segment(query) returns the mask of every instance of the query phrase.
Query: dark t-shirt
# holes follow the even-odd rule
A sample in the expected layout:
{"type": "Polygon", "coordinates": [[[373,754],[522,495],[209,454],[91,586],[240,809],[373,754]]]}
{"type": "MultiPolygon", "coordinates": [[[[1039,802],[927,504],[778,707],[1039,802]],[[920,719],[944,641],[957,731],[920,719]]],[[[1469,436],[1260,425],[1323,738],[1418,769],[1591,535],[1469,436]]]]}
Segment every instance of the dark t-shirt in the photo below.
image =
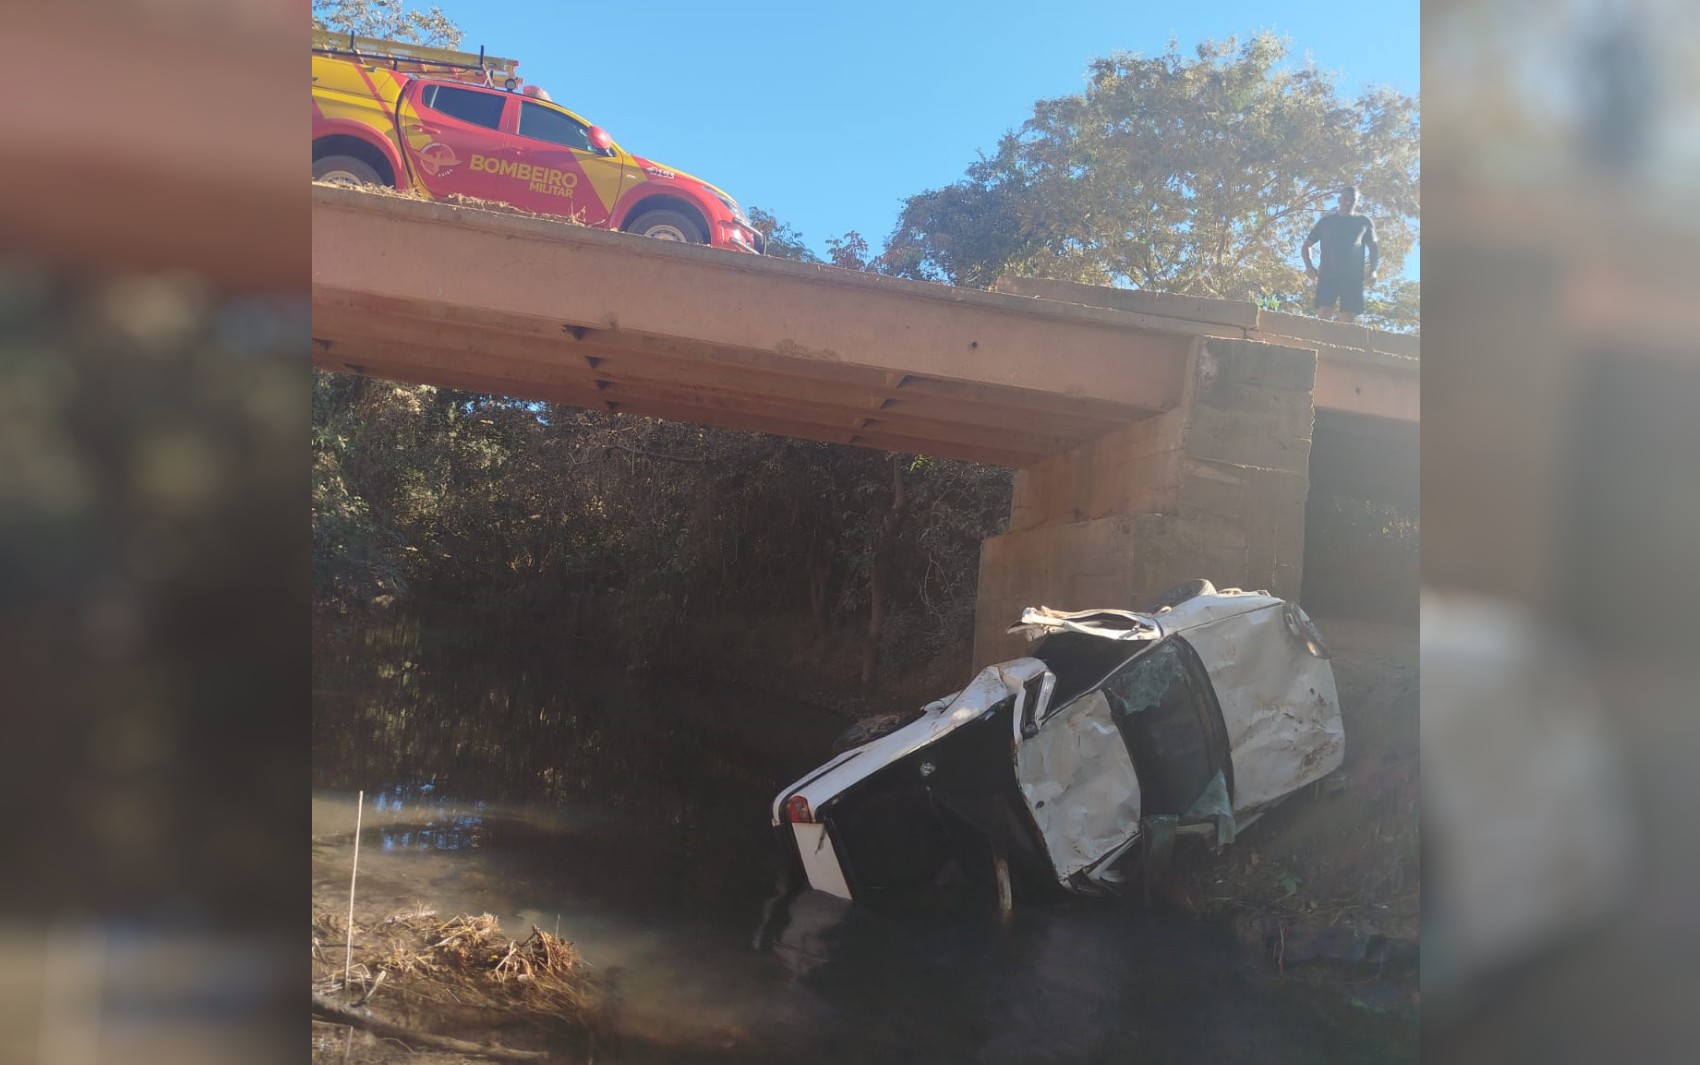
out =
{"type": "Polygon", "coordinates": [[[1322,216],[1314,225],[1306,242],[1320,242],[1320,258],[1319,273],[1325,278],[1361,282],[1364,276],[1366,245],[1376,241],[1372,220],[1365,215],[1346,215],[1335,212],[1322,216]]]}

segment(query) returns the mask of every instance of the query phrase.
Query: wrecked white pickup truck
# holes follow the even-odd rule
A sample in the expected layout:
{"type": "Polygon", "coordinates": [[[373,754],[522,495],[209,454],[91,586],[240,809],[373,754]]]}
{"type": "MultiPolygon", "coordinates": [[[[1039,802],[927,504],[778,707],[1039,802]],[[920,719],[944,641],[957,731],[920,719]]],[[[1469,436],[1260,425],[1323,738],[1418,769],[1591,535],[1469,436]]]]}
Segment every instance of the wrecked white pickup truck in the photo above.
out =
{"type": "Polygon", "coordinates": [[[1038,641],[1030,656],[987,667],[961,691],[927,705],[916,720],[834,758],[785,789],[773,803],[773,820],[814,890],[862,901],[927,888],[950,869],[991,871],[1004,907],[1014,895],[1099,892],[1121,881],[1140,842],[1166,847],[1177,833],[1206,834],[1220,847],[1274,803],[1340,766],[1344,740],[1335,682],[1321,636],[1296,603],[1197,581],[1151,614],[1109,609],[1069,613],[1030,607],[1012,629],[1038,641]]]}

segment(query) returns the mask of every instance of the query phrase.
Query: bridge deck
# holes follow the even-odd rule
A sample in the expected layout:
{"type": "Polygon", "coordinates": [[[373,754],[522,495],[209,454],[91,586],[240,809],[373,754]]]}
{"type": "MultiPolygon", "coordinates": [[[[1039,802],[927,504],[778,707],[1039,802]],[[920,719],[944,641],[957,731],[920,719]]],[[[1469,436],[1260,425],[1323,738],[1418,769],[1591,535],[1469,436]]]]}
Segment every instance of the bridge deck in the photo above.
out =
{"type": "MultiPolygon", "coordinates": [[[[1219,323],[887,278],[829,267],[650,240],[511,213],[316,185],[313,190],[313,362],[325,368],[641,415],[1023,467],[1180,403],[1187,355],[1199,337],[1247,334],[1219,323]]],[[[1415,395],[1415,374],[1398,366],[1390,384],[1372,385],[1359,413],[1399,416],[1398,394],[1415,395]]],[[[1326,393],[1347,405],[1364,395],[1362,373],[1356,383],[1326,393]]],[[[1368,354],[1349,365],[1382,370],[1368,354]]]]}

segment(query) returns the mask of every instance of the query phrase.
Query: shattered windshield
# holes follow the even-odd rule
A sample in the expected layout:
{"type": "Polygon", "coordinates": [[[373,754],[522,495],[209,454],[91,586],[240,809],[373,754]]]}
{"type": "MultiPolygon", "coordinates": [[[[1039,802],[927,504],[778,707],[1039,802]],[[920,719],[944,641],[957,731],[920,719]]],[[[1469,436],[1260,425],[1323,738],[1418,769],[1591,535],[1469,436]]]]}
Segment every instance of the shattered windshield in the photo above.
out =
{"type": "Polygon", "coordinates": [[[1049,704],[1050,711],[1054,712],[1091,688],[1124,662],[1149,649],[1150,645],[1115,641],[1073,632],[1060,632],[1049,636],[1039,643],[1031,656],[1041,660],[1058,679],[1049,704]]]}
{"type": "Polygon", "coordinates": [[[1181,660],[1172,641],[1166,641],[1151,649],[1137,668],[1121,671],[1106,682],[1104,688],[1114,707],[1117,703],[1129,713],[1138,712],[1161,704],[1165,694],[1182,673],[1181,660]]]}
{"type": "Polygon", "coordinates": [[[1224,775],[1224,800],[1231,789],[1231,768],[1226,759],[1226,738],[1202,677],[1188,676],[1192,651],[1181,639],[1172,637],[1106,679],[1102,688],[1139,776],[1146,813],[1183,815],[1192,807],[1219,771],[1224,775]]]}

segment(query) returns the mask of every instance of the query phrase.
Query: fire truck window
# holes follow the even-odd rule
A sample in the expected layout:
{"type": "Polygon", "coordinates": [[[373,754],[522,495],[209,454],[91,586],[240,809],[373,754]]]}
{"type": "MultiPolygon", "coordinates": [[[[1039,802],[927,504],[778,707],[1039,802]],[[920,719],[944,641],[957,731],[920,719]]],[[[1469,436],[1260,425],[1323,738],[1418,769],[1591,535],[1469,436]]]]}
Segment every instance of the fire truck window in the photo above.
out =
{"type": "Polygon", "coordinates": [[[495,130],[499,128],[506,97],[497,94],[434,84],[425,87],[421,97],[423,104],[435,111],[471,124],[495,130]]]}
{"type": "Polygon", "coordinates": [[[560,112],[535,103],[525,102],[522,106],[518,130],[520,136],[543,141],[583,151],[591,151],[588,128],[560,112]]]}

